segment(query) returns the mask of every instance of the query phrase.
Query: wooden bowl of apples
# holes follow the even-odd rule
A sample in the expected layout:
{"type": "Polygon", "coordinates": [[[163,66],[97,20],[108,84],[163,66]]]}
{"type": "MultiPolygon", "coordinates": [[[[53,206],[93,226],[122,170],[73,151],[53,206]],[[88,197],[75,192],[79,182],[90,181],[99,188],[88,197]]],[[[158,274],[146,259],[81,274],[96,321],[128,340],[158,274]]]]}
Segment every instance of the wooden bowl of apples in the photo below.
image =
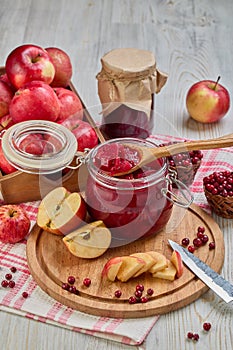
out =
{"type": "MultiPolygon", "coordinates": [[[[58,48],[50,48],[44,49],[35,45],[22,45],[13,50],[7,57],[5,66],[0,68],[0,102],[4,102],[0,107],[0,133],[17,123],[30,119],[30,114],[34,115],[33,119],[42,119],[56,122],[65,126],[74,134],[78,142],[78,151],[82,151],[85,147],[89,148],[93,147],[100,142],[104,141],[103,137],[92,118],[88,112],[85,105],[71,81],[72,71],[72,66],[69,56],[62,50],[58,48]],[[52,70],[51,77],[44,81],[41,77],[43,73],[43,69],[52,70]],[[34,81],[28,81],[28,75],[33,73],[33,69],[36,70],[34,81]],[[62,59],[62,65],[57,61],[58,54],[62,59]],[[44,100],[48,101],[46,109],[42,105],[44,100]],[[37,89],[35,94],[33,92],[36,88],[42,90],[41,97],[37,89]],[[21,72],[21,78],[20,76],[16,66],[20,66],[21,72]],[[25,58],[27,56],[28,66],[25,65],[25,58]],[[26,96],[26,89],[28,97],[26,96]]],[[[71,191],[79,191],[84,184],[80,184],[80,179],[85,180],[86,176],[79,176],[79,169],[64,169],[59,179],[55,175],[43,176],[22,171],[15,168],[9,163],[4,154],[0,143],[0,187],[3,201],[7,203],[18,203],[39,200],[59,184],[71,191]]],[[[82,169],[85,173],[85,165],[82,169]]]]}

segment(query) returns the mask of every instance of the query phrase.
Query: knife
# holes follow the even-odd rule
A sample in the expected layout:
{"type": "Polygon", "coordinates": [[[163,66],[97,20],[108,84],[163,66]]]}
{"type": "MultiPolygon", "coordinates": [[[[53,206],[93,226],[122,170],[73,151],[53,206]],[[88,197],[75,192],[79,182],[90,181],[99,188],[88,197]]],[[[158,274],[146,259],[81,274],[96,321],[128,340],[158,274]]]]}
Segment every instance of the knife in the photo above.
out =
{"type": "Polygon", "coordinates": [[[233,285],[231,284],[197,257],[186,249],[180,245],[171,240],[167,240],[172,248],[180,253],[182,260],[187,267],[207,285],[211,289],[220,297],[227,303],[233,301],[233,285]]]}

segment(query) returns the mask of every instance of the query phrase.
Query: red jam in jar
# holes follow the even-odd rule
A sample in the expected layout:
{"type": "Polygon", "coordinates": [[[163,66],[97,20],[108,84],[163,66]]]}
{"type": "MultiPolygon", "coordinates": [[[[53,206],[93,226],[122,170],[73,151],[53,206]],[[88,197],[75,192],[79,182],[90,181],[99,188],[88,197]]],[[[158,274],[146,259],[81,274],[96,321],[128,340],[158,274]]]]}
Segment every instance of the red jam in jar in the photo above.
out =
{"type": "Polygon", "coordinates": [[[102,220],[111,231],[112,235],[112,246],[121,246],[143,237],[147,237],[158,232],[164,228],[170,217],[173,205],[169,199],[163,193],[164,190],[171,190],[171,186],[169,182],[166,178],[168,172],[165,158],[158,159],[130,174],[119,177],[111,176],[115,173],[129,169],[136,165],[140,159],[138,151],[132,148],[128,147],[128,143],[140,146],[155,147],[155,144],[148,141],[131,138],[125,138],[124,140],[127,146],[123,145],[122,139],[116,139],[107,141],[91,150],[87,165],[89,172],[86,189],[86,201],[90,215],[95,220],[102,220]]]}

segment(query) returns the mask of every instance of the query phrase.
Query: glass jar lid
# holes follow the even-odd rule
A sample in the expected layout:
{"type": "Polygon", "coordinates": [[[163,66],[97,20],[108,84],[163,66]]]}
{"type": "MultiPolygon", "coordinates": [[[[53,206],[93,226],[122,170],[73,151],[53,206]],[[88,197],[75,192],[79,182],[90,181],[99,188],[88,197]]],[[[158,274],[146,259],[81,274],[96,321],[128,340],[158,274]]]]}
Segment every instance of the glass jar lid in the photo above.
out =
{"type": "Polygon", "coordinates": [[[62,125],[54,122],[39,120],[32,120],[18,123],[9,128],[2,136],[2,149],[4,154],[7,159],[15,168],[24,172],[38,174],[51,174],[62,170],[72,162],[77,151],[77,140],[71,131],[62,125]]]}

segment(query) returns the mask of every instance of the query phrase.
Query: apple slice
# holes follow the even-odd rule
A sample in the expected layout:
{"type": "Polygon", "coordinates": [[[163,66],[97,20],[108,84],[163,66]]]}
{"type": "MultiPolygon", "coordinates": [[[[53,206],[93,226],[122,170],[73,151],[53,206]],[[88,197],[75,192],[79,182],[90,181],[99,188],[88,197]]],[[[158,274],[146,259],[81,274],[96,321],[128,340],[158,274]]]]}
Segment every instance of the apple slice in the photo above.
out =
{"type": "Polygon", "coordinates": [[[177,278],[181,277],[181,276],[183,273],[183,264],[182,259],[179,252],[175,250],[174,250],[171,257],[170,261],[172,262],[175,267],[177,272],[176,271],[176,276],[177,278]]]}
{"type": "Polygon", "coordinates": [[[162,254],[158,252],[154,251],[148,251],[147,254],[151,255],[154,260],[156,261],[154,265],[149,269],[149,272],[153,274],[154,273],[158,271],[162,270],[168,266],[167,263],[167,258],[162,254]]]}
{"type": "Polygon", "coordinates": [[[156,272],[152,274],[152,276],[158,278],[167,280],[174,281],[175,277],[177,272],[175,266],[170,262],[172,261],[167,260],[167,267],[162,270],[156,272]]]}
{"type": "Polygon", "coordinates": [[[48,193],[42,200],[38,208],[37,221],[38,226],[42,228],[46,231],[59,235],[64,235],[76,229],[84,220],[86,216],[86,207],[83,199],[79,193],[75,192],[71,193],[63,187],[58,187],[48,193]]]}
{"type": "Polygon", "coordinates": [[[121,266],[123,261],[122,257],[114,257],[107,261],[103,268],[101,276],[103,277],[101,278],[106,278],[110,281],[114,282],[118,273],[119,270],[121,266]]]}
{"type": "Polygon", "coordinates": [[[110,230],[106,228],[102,220],[96,221],[85,225],[78,229],[70,233],[63,238],[63,241],[67,247],[70,252],[77,257],[90,259],[98,257],[102,255],[109,248],[111,241],[111,234],[110,230]]]}
{"type": "Polygon", "coordinates": [[[135,275],[146,263],[143,259],[137,257],[129,256],[123,256],[122,259],[122,263],[119,270],[117,274],[117,278],[122,282],[126,282],[127,281],[135,275]]]}
{"type": "Polygon", "coordinates": [[[139,258],[144,260],[145,261],[145,265],[141,267],[141,269],[137,272],[136,273],[133,277],[137,277],[143,273],[148,271],[156,262],[156,260],[149,254],[145,252],[138,252],[140,253],[136,253],[129,255],[131,256],[139,258]]]}

